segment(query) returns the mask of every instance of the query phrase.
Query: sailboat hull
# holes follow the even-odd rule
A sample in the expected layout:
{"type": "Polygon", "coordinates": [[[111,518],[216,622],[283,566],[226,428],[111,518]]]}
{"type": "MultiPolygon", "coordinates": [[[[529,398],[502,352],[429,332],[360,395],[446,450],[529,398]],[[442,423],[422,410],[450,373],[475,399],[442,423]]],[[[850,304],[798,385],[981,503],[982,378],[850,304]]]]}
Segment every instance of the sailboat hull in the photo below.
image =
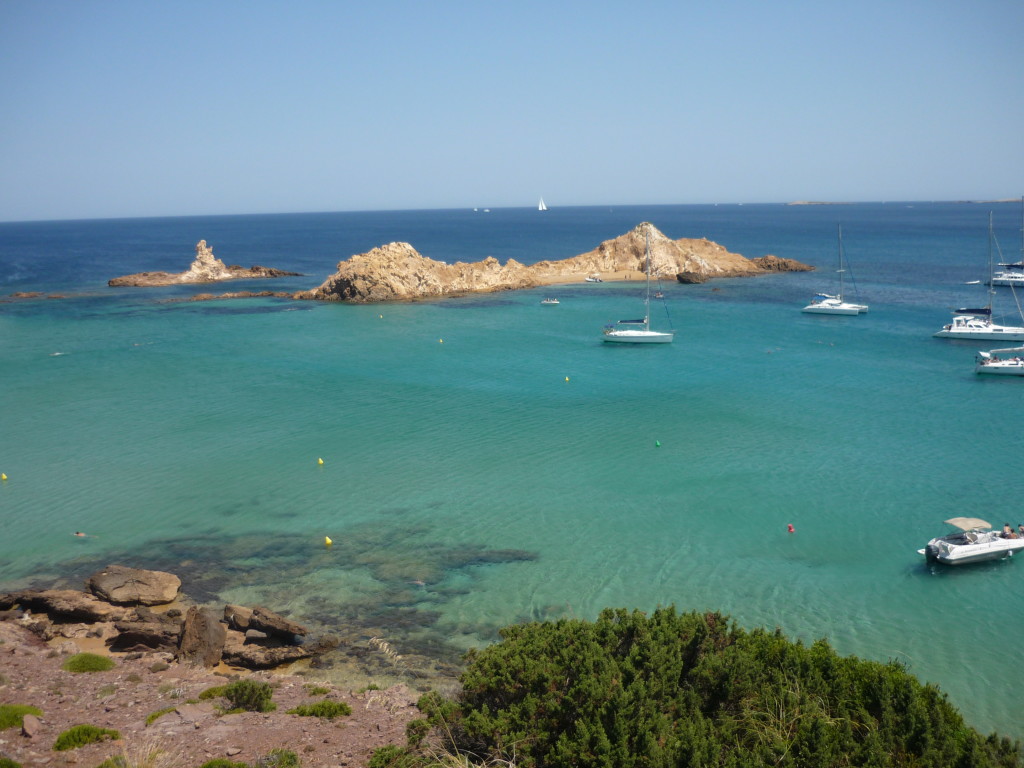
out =
{"type": "Polygon", "coordinates": [[[822,303],[812,304],[805,307],[802,311],[806,313],[838,315],[857,315],[868,311],[867,306],[850,304],[840,302],[835,304],[822,303]]]}
{"type": "Polygon", "coordinates": [[[674,332],[662,332],[646,330],[615,329],[606,331],[603,338],[604,342],[615,343],[671,343],[674,338],[674,332]]]}

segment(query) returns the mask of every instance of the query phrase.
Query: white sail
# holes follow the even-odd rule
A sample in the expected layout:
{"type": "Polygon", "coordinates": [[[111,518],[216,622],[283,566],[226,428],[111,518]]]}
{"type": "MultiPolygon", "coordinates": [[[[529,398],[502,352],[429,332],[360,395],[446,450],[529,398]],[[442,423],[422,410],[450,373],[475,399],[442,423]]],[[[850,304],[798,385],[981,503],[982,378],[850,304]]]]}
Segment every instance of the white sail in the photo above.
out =
{"type": "Polygon", "coordinates": [[[540,198],[538,206],[538,210],[541,211],[547,211],[548,209],[543,199],[544,198],[540,198]]]}

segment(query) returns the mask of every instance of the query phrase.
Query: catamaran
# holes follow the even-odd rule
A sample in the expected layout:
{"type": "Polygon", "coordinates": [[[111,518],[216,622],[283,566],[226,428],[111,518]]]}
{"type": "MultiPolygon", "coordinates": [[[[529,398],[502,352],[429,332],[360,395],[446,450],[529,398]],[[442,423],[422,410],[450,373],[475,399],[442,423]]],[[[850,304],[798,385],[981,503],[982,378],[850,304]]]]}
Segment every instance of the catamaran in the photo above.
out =
{"type": "MultiPolygon", "coordinates": [[[[985,307],[956,310],[951,323],[947,324],[933,336],[943,338],[978,339],[1001,339],[1011,341],[1024,341],[1024,326],[1007,326],[994,323],[992,319],[993,301],[995,293],[991,278],[993,270],[993,248],[995,241],[991,211],[989,217],[989,272],[988,303],[985,307]]],[[[1023,323],[1024,317],[1018,301],[1017,308],[1023,323]]]]}
{"type": "Polygon", "coordinates": [[[847,269],[842,240],[842,229],[840,224],[838,228],[838,255],[839,293],[834,295],[823,293],[817,294],[808,306],[803,308],[802,312],[809,313],[843,315],[856,315],[868,312],[868,305],[848,302],[844,300],[844,276],[847,269]]]}

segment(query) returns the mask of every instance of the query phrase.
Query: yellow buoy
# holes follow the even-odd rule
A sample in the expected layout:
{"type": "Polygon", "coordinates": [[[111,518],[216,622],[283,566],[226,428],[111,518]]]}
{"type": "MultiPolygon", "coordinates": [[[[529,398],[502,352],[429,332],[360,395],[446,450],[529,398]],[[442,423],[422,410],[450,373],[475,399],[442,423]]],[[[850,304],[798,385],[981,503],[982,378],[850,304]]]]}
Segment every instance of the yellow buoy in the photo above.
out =
{"type": "Polygon", "coordinates": [[[329,548],[332,546],[333,542],[331,538],[327,536],[325,536],[325,546],[329,548]]]}
{"type": "Polygon", "coordinates": [[[439,339],[439,343],[443,344],[443,339],[439,339]]]}
{"type": "Polygon", "coordinates": [[[323,465],[324,463],[323,459],[322,458],[318,458],[317,461],[318,465],[323,465]]]}
{"type": "Polygon", "coordinates": [[[567,382],[571,381],[570,380],[570,379],[567,375],[565,378],[566,383],[567,382]]]}
{"type": "Polygon", "coordinates": [[[8,479],[7,475],[3,473],[0,473],[0,481],[6,482],[8,479]]]}

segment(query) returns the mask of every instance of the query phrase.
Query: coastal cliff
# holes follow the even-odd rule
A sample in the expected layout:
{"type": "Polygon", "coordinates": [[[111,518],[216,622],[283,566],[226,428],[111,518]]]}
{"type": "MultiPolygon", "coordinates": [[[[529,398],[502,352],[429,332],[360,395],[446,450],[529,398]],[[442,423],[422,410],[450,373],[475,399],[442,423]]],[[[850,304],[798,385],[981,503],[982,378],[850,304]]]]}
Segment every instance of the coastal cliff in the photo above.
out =
{"type": "Polygon", "coordinates": [[[214,256],[212,248],[208,246],[205,240],[197,242],[195,258],[187,271],[179,273],[157,272],[144,272],[114,278],[108,281],[108,286],[119,287],[124,286],[145,287],[195,283],[207,283],[238,279],[257,278],[270,278],[288,276],[296,276],[300,274],[256,265],[249,268],[233,265],[228,266],[214,256]]]}
{"type": "Polygon", "coordinates": [[[433,298],[471,293],[518,289],[563,283],[583,282],[589,275],[604,275],[624,279],[641,279],[644,271],[646,242],[650,239],[652,276],[698,283],[710,278],[752,276],[771,272],[809,270],[813,268],[791,260],[768,256],[750,260],[706,239],[670,239],[648,222],[643,222],[629,232],[600,244],[596,249],[564,260],[539,262],[529,267],[511,259],[503,265],[492,256],[475,263],[458,262],[451,265],[422,256],[408,243],[391,243],[339,262],[337,272],[316,288],[294,294],[294,298],[365,303],[433,298]]]}

